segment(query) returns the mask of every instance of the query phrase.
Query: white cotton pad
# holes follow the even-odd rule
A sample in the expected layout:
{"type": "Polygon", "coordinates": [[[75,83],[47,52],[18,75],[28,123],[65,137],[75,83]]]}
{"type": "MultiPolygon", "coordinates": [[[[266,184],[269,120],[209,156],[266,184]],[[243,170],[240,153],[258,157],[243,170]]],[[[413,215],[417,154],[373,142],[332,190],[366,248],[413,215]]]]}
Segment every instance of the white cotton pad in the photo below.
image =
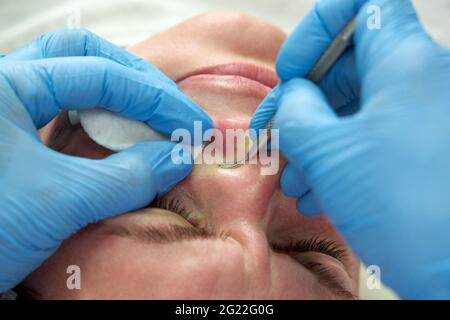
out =
{"type": "MultiPolygon", "coordinates": [[[[104,109],[90,109],[86,110],[78,111],[78,118],[81,125],[90,138],[100,145],[114,151],[120,151],[130,147],[138,143],[152,141],[166,141],[170,139],[149,127],[146,123],[136,120],[132,120],[116,114],[104,109]]],[[[69,113],[69,120],[72,124],[78,120],[71,110],[69,113]]]]}

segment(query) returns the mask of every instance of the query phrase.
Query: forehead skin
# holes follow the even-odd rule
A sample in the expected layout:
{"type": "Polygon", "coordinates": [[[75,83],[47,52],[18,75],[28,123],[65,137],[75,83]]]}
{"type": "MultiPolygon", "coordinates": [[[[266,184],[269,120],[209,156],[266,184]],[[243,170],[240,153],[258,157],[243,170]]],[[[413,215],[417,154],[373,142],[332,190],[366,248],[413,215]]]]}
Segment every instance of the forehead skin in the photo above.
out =
{"type": "MultiPolygon", "coordinates": [[[[316,275],[298,262],[320,262],[330,270],[345,289],[357,296],[359,263],[349,252],[340,262],[322,253],[304,253],[295,258],[272,250],[272,244],[286,244],[293,241],[318,237],[335,241],[341,247],[346,247],[345,243],[325,217],[310,218],[297,213],[294,200],[283,196],[279,187],[280,174],[272,176],[261,176],[258,166],[245,166],[237,170],[222,170],[214,166],[196,165],[191,175],[166,195],[166,199],[177,199],[191,214],[189,222],[178,215],[161,209],[146,209],[109,219],[83,229],[62,244],[59,250],[28,278],[27,284],[38,291],[42,298],[75,299],[290,299],[327,299],[342,298],[321,282],[316,275]],[[192,228],[191,222],[206,229],[214,235],[209,238],[160,243],[140,241],[114,232],[117,228],[149,227],[163,229],[171,225],[192,228]],[[70,264],[81,267],[81,290],[68,290],[66,282],[69,275],[65,272],[70,264]]],[[[195,17],[129,48],[130,51],[148,60],[176,81],[192,71],[208,66],[232,62],[246,62],[273,69],[278,49],[285,37],[284,33],[274,26],[249,16],[237,13],[212,13],[195,17]]],[[[181,83],[180,88],[217,121],[224,115],[223,106],[227,107],[225,115],[233,119],[238,118],[247,123],[263,97],[250,95],[239,96],[235,93],[208,87],[200,91],[181,83]]],[[[66,154],[100,159],[112,153],[93,142],[80,127],[68,124],[66,114],[62,114],[41,131],[43,142],[66,154]],[[52,139],[58,131],[63,133],[52,139]]]]}

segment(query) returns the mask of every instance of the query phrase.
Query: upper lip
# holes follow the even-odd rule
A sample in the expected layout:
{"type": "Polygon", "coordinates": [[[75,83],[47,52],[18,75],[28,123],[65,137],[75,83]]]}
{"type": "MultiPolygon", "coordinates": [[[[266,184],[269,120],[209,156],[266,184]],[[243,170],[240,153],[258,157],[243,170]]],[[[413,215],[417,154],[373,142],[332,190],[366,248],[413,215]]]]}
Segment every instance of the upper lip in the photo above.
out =
{"type": "Polygon", "coordinates": [[[274,71],[268,68],[252,64],[235,62],[236,63],[230,63],[204,67],[200,68],[189,73],[180,78],[177,82],[184,80],[192,76],[204,74],[223,75],[232,75],[244,77],[260,83],[270,88],[274,88],[279,81],[278,77],[274,71]]]}

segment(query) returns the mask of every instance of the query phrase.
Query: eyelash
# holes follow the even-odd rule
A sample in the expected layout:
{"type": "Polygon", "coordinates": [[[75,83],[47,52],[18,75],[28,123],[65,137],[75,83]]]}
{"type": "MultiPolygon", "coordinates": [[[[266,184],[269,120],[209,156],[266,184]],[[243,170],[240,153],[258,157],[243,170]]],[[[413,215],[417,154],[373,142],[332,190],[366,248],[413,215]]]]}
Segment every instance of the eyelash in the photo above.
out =
{"type": "Polygon", "coordinates": [[[293,241],[286,245],[274,245],[272,246],[275,251],[286,253],[292,252],[293,253],[316,252],[328,255],[338,260],[340,260],[345,255],[345,250],[340,248],[335,241],[325,239],[321,239],[318,237],[313,237],[313,238],[297,241],[293,241]]]}
{"type": "MultiPolygon", "coordinates": [[[[338,260],[341,260],[345,253],[344,249],[339,248],[335,241],[320,238],[316,236],[312,238],[298,241],[291,241],[290,243],[282,245],[272,245],[274,251],[286,253],[292,252],[293,253],[316,252],[328,255],[338,260]]],[[[148,206],[151,207],[158,208],[176,213],[185,219],[189,222],[188,218],[191,212],[185,208],[181,202],[175,198],[169,199],[171,200],[157,198],[148,206]]]]}
{"type": "Polygon", "coordinates": [[[191,211],[186,209],[180,201],[175,198],[173,198],[169,200],[157,198],[148,206],[150,207],[157,208],[173,212],[179,215],[185,219],[189,222],[188,218],[191,213],[191,211]]]}
{"type": "MultiPolygon", "coordinates": [[[[272,245],[274,251],[286,253],[293,252],[297,253],[308,252],[316,252],[328,255],[338,260],[340,260],[344,255],[346,251],[338,246],[335,241],[320,238],[316,236],[312,238],[298,241],[292,241],[286,245],[272,245]]],[[[176,213],[185,219],[189,222],[188,218],[191,212],[185,208],[181,202],[175,198],[169,199],[171,200],[157,198],[148,206],[151,207],[158,208],[176,213]]]]}
{"type": "MultiPolygon", "coordinates": [[[[335,241],[313,237],[313,238],[296,241],[292,241],[286,245],[272,245],[273,250],[276,251],[287,254],[292,253],[313,252],[317,252],[328,255],[338,260],[339,260],[344,256],[346,251],[338,246],[335,241]]],[[[188,218],[191,212],[185,208],[181,202],[175,198],[169,200],[156,198],[148,207],[158,208],[176,213],[185,219],[190,222],[188,218]]],[[[301,263],[306,268],[321,278],[324,284],[333,288],[337,282],[335,275],[327,267],[320,263],[314,262],[301,263]]],[[[355,298],[346,292],[341,292],[339,289],[335,292],[344,295],[348,295],[348,298],[355,298]]]]}
{"type": "MultiPolygon", "coordinates": [[[[274,251],[290,255],[292,258],[296,259],[292,257],[293,253],[311,252],[317,252],[328,255],[340,261],[345,255],[346,251],[338,246],[335,241],[320,238],[316,236],[312,238],[289,243],[288,245],[272,245],[274,251]]],[[[355,297],[352,293],[342,289],[339,279],[331,269],[321,263],[312,261],[308,262],[303,261],[299,263],[316,275],[323,284],[331,289],[334,293],[349,299],[355,299],[355,297]]]]}

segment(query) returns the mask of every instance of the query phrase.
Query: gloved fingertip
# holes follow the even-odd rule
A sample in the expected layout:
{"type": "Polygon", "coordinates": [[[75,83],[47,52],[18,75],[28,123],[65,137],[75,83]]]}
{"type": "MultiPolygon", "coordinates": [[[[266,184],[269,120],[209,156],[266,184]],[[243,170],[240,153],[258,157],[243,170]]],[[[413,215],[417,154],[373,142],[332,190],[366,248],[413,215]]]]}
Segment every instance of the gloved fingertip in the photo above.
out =
{"type": "Polygon", "coordinates": [[[281,190],[287,197],[298,198],[310,188],[303,177],[295,167],[292,163],[288,163],[284,169],[280,180],[281,190]]]}
{"type": "MultiPolygon", "coordinates": [[[[304,91],[310,96],[312,94],[326,99],[325,95],[320,89],[318,85],[307,79],[301,78],[294,78],[281,84],[279,89],[280,93],[280,102],[283,101],[287,94],[298,93],[304,91]]],[[[304,96],[300,94],[296,94],[299,96],[304,96]]]]}
{"type": "Polygon", "coordinates": [[[318,86],[308,80],[297,78],[282,84],[280,88],[279,108],[275,120],[275,126],[281,130],[283,129],[283,124],[294,124],[299,127],[303,126],[304,124],[319,123],[328,123],[337,119],[336,115],[328,103],[328,99],[318,86]]]}
{"type": "Polygon", "coordinates": [[[312,217],[320,215],[322,211],[321,211],[319,206],[313,195],[312,191],[307,191],[304,195],[297,199],[296,207],[299,212],[304,215],[310,217],[312,217]]]}
{"type": "Polygon", "coordinates": [[[189,175],[192,169],[193,160],[192,158],[192,154],[188,147],[180,143],[178,144],[167,142],[152,142],[152,148],[157,148],[161,150],[156,160],[152,162],[152,174],[155,180],[155,185],[157,185],[157,194],[161,195],[169,191],[178,183],[189,175]]]}
{"type": "Polygon", "coordinates": [[[250,122],[249,128],[256,131],[266,128],[268,123],[274,116],[278,107],[279,89],[279,85],[277,85],[269,93],[260,104],[254,114],[250,122]]]}
{"type": "Polygon", "coordinates": [[[141,174],[147,178],[154,189],[156,194],[161,194],[165,193],[171,189],[180,181],[188,176],[192,168],[192,159],[190,151],[181,144],[177,144],[173,142],[165,141],[156,141],[137,144],[121,152],[116,155],[124,155],[139,160],[138,163],[143,163],[144,166],[136,165],[132,167],[136,170],[142,170],[141,174]]]}
{"type": "Polygon", "coordinates": [[[205,133],[214,128],[214,123],[210,116],[199,106],[192,100],[177,89],[170,88],[160,93],[162,98],[158,106],[154,111],[150,119],[146,123],[151,127],[169,136],[181,136],[190,138],[190,144],[195,145],[201,144],[205,133]]]}
{"type": "Polygon", "coordinates": [[[193,126],[189,127],[192,133],[196,133],[195,130],[201,129],[201,133],[204,134],[207,130],[214,129],[214,123],[212,119],[207,112],[202,109],[196,102],[189,98],[190,97],[185,96],[185,103],[187,107],[185,117],[186,120],[191,122],[193,126]],[[197,127],[194,125],[197,124],[197,127]]]}

